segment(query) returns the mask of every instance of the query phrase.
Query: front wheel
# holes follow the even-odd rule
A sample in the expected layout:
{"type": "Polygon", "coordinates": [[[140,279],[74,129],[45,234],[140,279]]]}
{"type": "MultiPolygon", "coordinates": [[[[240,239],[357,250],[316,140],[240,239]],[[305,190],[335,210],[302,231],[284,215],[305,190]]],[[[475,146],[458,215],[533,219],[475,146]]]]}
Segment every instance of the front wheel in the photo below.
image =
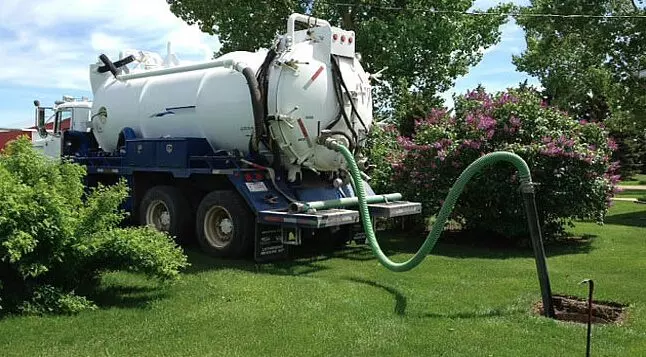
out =
{"type": "Polygon", "coordinates": [[[198,242],[205,252],[216,257],[239,258],[249,253],[253,239],[255,223],[254,217],[248,209],[245,202],[238,194],[231,191],[213,191],[203,198],[197,209],[196,229],[198,242]]]}

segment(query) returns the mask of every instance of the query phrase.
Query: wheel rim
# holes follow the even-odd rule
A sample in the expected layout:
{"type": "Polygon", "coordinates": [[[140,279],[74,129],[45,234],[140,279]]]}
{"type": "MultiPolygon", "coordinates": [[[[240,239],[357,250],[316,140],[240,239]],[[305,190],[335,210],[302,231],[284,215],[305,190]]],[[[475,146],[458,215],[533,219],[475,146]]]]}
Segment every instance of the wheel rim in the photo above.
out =
{"type": "Polygon", "coordinates": [[[220,206],[211,206],[205,215],[204,224],[204,231],[205,237],[211,246],[220,249],[227,247],[231,242],[233,238],[234,232],[233,220],[229,212],[224,208],[220,206]]]}
{"type": "Polygon", "coordinates": [[[159,200],[155,200],[148,205],[146,212],[146,225],[151,226],[160,231],[169,232],[171,223],[171,218],[170,213],[167,206],[163,201],[159,200]]]}

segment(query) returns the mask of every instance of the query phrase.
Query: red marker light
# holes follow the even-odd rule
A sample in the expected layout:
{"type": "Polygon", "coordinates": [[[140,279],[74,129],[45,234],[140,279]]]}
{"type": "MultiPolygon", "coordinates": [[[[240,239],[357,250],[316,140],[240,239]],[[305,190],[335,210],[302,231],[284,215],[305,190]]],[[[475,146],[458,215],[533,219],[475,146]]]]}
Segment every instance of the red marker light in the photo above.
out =
{"type": "Polygon", "coordinates": [[[348,43],[351,44],[353,43],[353,38],[351,37],[349,38],[348,39],[348,43]]]}
{"type": "Polygon", "coordinates": [[[258,180],[264,180],[264,177],[262,173],[256,173],[255,175],[255,179],[258,180]]]}
{"type": "Polygon", "coordinates": [[[333,37],[333,41],[337,41],[338,39],[338,34],[333,34],[332,39],[333,37]]]}
{"type": "Polygon", "coordinates": [[[251,174],[248,173],[244,175],[245,182],[246,181],[252,181],[253,178],[251,174]]]}
{"type": "Polygon", "coordinates": [[[346,38],[345,35],[342,35],[341,37],[341,41],[342,43],[345,42],[346,38]]]}

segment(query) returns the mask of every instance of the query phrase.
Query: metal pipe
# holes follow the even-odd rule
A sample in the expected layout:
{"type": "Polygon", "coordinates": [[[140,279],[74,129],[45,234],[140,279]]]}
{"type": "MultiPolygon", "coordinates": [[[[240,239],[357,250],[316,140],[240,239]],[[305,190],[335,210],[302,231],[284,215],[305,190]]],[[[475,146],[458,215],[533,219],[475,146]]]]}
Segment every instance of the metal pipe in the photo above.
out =
{"type": "MultiPolygon", "coordinates": [[[[319,210],[344,207],[355,206],[359,204],[359,197],[347,197],[338,199],[322,201],[300,202],[294,202],[289,205],[289,211],[293,213],[304,212],[308,211],[311,209],[319,210]]],[[[366,204],[380,203],[401,200],[403,196],[399,193],[370,196],[366,197],[366,204]]]]}
{"type": "Polygon", "coordinates": [[[585,279],[580,284],[589,283],[588,300],[588,315],[587,328],[586,351],[586,356],[589,357],[591,348],[591,336],[592,322],[593,306],[592,308],[593,302],[593,297],[594,283],[592,279],[585,279]]]}
{"type": "Polygon", "coordinates": [[[291,14],[288,19],[287,30],[287,34],[289,38],[293,40],[295,29],[295,22],[301,22],[307,24],[308,26],[311,25],[323,27],[331,27],[330,23],[327,21],[310,16],[301,14],[291,14]]]}
{"type": "Polygon", "coordinates": [[[538,212],[535,200],[535,195],[534,184],[530,181],[521,181],[520,188],[523,198],[530,236],[532,243],[541,293],[545,317],[555,318],[555,313],[553,305],[551,288],[549,278],[541,232],[540,225],[538,218],[538,212]]]}
{"type": "Polygon", "coordinates": [[[126,81],[127,80],[163,75],[187,72],[211,68],[222,67],[227,67],[232,68],[238,64],[235,61],[230,59],[231,60],[218,60],[202,63],[190,65],[167,68],[147,71],[138,73],[117,75],[117,79],[126,81]]]}

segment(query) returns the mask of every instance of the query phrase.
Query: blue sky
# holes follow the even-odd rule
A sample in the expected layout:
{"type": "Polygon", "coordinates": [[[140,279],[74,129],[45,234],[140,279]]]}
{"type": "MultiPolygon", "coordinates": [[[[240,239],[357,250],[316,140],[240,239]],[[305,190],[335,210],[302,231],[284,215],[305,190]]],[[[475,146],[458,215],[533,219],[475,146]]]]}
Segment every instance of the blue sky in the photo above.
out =
{"type": "MultiPolygon", "coordinates": [[[[0,13],[0,128],[30,126],[33,120],[33,100],[38,99],[45,105],[51,105],[63,95],[84,96],[91,97],[88,78],[89,64],[94,63],[101,52],[114,59],[122,49],[141,49],[165,54],[167,41],[171,41],[173,50],[182,61],[198,61],[210,58],[219,45],[218,39],[202,33],[195,27],[188,26],[169,11],[165,0],[30,0],[28,7],[23,0],[1,0],[0,13]]],[[[481,63],[471,69],[468,75],[457,79],[455,87],[442,96],[449,100],[453,92],[462,93],[482,83],[487,89],[494,91],[513,86],[527,78],[534,84],[538,84],[537,80],[516,71],[511,61],[512,54],[518,54],[525,49],[523,31],[511,21],[502,27],[502,40],[498,45],[484,50],[484,57],[481,63]]],[[[476,0],[474,8],[487,8],[499,2],[494,0],[476,0]]],[[[515,3],[526,5],[529,0],[516,0],[515,3]]]]}

